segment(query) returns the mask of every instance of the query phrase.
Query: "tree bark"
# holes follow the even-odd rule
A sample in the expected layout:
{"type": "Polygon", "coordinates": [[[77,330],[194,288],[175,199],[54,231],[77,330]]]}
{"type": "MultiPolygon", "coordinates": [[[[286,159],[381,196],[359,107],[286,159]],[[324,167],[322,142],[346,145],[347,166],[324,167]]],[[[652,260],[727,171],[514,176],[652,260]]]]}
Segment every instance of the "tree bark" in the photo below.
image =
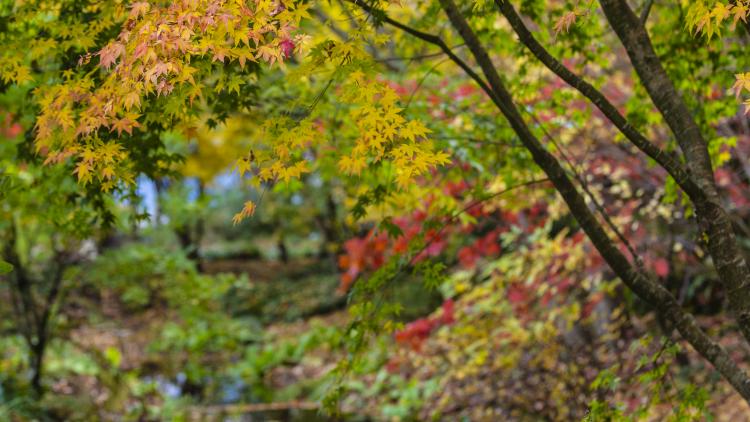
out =
{"type": "Polygon", "coordinates": [[[579,224],[607,263],[623,282],[641,298],[672,322],[684,338],[705,358],[717,369],[746,401],[750,402],[750,379],[722,347],[701,330],[693,316],[682,309],[675,298],[662,286],[633,267],[612,241],[586,204],[584,199],[573,184],[556,158],[549,153],[529,129],[523,120],[487,53],[455,5],[452,0],[439,0],[454,27],[464,40],[480,66],[492,90],[491,97],[532,155],[534,160],[547,175],[566,203],[579,224]]]}
{"type": "Polygon", "coordinates": [[[536,138],[523,120],[487,53],[455,5],[452,0],[440,0],[440,4],[448,16],[454,29],[459,33],[471,51],[487,80],[482,79],[473,69],[451,51],[444,41],[437,36],[419,31],[392,19],[359,0],[349,0],[366,11],[377,14],[379,19],[414,36],[437,46],[484,90],[507,120],[523,144],[528,149],[536,163],[546,174],[566,203],[572,214],[603,258],[618,277],[643,300],[672,323],[684,339],[700,354],[713,365],[746,401],[750,403],[750,378],[732,359],[724,348],[713,340],[701,329],[692,315],[683,310],[674,296],[658,283],[634,267],[613,242],[587,205],[583,197],[568,177],[560,163],[536,138]]]}
{"type": "Polygon", "coordinates": [[[629,141],[663,167],[683,190],[692,198],[700,199],[705,196],[703,192],[689,175],[687,170],[677,159],[661,149],[650,141],[630,123],[604,95],[591,84],[571,71],[549,53],[536,39],[526,26],[509,0],[495,0],[495,4],[508,21],[519,39],[535,57],[550,70],[589,100],[599,109],[606,118],[611,121],[629,141]]]}
{"type": "Polygon", "coordinates": [[[684,155],[690,174],[705,194],[705,198],[697,198],[693,201],[701,229],[707,238],[709,251],[729,301],[729,306],[746,340],[750,342],[750,273],[743,253],[736,239],[729,215],[722,206],[716,185],[706,142],[690,111],[667,74],[654,50],[649,36],[643,24],[624,0],[600,0],[604,14],[623,45],[638,76],[653,102],[672,131],[684,155]]]}

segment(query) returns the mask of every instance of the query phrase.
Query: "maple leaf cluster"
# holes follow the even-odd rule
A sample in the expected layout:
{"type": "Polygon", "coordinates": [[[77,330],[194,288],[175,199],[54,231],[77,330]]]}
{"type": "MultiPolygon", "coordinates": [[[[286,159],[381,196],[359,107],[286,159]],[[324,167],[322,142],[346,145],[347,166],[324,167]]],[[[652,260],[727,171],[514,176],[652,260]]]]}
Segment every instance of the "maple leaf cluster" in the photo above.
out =
{"type": "Polygon", "coordinates": [[[357,175],[370,164],[377,163],[384,159],[392,162],[396,171],[396,184],[402,188],[406,188],[419,176],[438,166],[450,163],[449,157],[445,152],[435,151],[431,141],[427,137],[430,131],[418,120],[408,120],[401,114],[402,109],[397,106],[398,94],[386,83],[366,79],[363,73],[355,72],[351,76],[342,99],[348,103],[363,105],[353,109],[350,113],[358,128],[359,136],[350,153],[341,157],[338,165],[340,170],[346,174],[357,175]]]}
{"type": "MultiPolygon", "coordinates": [[[[397,216],[390,221],[398,230],[398,235],[374,228],[369,230],[364,236],[348,239],[343,246],[344,252],[339,258],[339,266],[342,271],[340,291],[347,291],[360,275],[367,272],[376,270],[382,266],[389,257],[408,254],[415,241],[420,241],[423,246],[415,252],[410,262],[416,264],[431,257],[437,257],[448,249],[451,240],[460,236],[464,242],[466,238],[473,238],[468,245],[460,247],[456,255],[460,264],[465,268],[470,269],[476,268],[481,259],[495,257],[501,254],[500,235],[509,231],[511,227],[518,227],[526,234],[544,226],[549,216],[544,203],[537,203],[517,211],[506,211],[491,207],[487,208],[480,206],[481,202],[469,201],[465,211],[472,220],[461,224],[450,217],[439,216],[431,218],[427,211],[438,198],[434,194],[425,198],[422,207],[406,215],[397,216]],[[443,222],[436,228],[435,220],[443,222]]],[[[462,180],[457,182],[445,181],[442,186],[442,195],[450,196],[459,203],[467,201],[466,197],[472,186],[462,180]]]]}
{"type": "Polygon", "coordinates": [[[299,179],[302,175],[311,171],[309,161],[304,157],[303,153],[321,142],[321,131],[315,121],[307,117],[298,123],[286,117],[268,119],[260,127],[257,135],[258,139],[273,139],[273,143],[269,145],[262,144],[260,148],[252,149],[249,154],[237,160],[234,167],[241,177],[252,174],[258,182],[288,182],[294,179],[299,179]]]}
{"type": "Polygon", "coordinates": [[[716,35],[720,35],[722,26],[731,18],[732,23],[731,26],[732,30],[741,21],[746,24],[748,14],[750,11],[750,2],[746,0],[739,0],[730,2],[720,1],[709,2],[701,1],[695,1],[690,3],[686,17],[686,25],[693,33],[705,35],[709,39],[716,35]]]}
{"type": "Polygon", "coordinates": [[[91,179],[80,175],[99,174],[104,167],[100,162],[104,153],[96,148],[109,133],[133,135],[133,131],[142,126],[142,112],[146,102],[162,96],[173,95],[173,113],[188,121],[188,108],[207,88],[202,79],[212,73],[214,64],[222,65],[234,60],[243,69],[248,61],[281,64],[304,43],[304,34],[297,33],[300,20],[309,17],[306,4],[281,1],[259,0],[253,2],[213,0],[183,1],[164,3],[137,2],[132,5],[120,35],[96,53],[82,56],[79,65],[86,65],[93,57],[98,57],[103,80],[96,80],[92,72],[82,75],[70,75],[66,81],[38,91],[41,112],[36,123],[36,149],[49,156],[48,161],[57,162],[70,156],[77,159],[79,180],[86,182],[91,179]],[[87,147],[94,155],[83,159],[81,154],[87,147]]]}
{"type": "Polygon", "coordinates": [[[418,319],[409,323],[402,329],[395,331],[394,338],[398,344],[406,345],[416,351],[420,350],[424,342],[430,335],[433,332],[440,327],[445,325],[449,325],[455,322],[455,308],[453,299],[448,299],[443,302],[441,309],[441,314],[418,319]]]}

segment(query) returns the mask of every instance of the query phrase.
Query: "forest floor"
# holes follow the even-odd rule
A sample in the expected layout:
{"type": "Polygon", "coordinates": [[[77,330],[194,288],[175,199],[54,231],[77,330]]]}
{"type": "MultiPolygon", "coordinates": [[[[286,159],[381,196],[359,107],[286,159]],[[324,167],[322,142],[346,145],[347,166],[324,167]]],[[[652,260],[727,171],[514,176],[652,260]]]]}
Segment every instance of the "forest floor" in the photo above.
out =
{"type": "MultiPolygon", "coordinates": [[[[343,327],[349,322],[348,313],[344,310],[345,296],[337,292],[338,277],[331,263],[311,258],[299,258],[286,263],[268,260],[226,259],[203,262],[203,271],[208,274],[230,273],[247,276],[254,289],[253,297],[231,298],[242,303],[231,308],[256,317],[261,323],[265,337],[277,342],[292,341],[310,331],[312,326],[343,327]]],[[[161,361],[158,354],[150,353],[150,348],[160,337],[164,321],[175,318],[170,309],[156,303],[136,312],[129,311],[112,290],[101,290],[96,298],[78,294],[73,304],[64,311],[75,326],[68,334],[68,339],[86,354],[102,359],[108,349],[120,350],[119,367],[122,371],[136,370],[142,375],[156,379],[174,394],[181,395],[174,377],[174,363],[161,361]],[[92,308],[101,316],[93,321],[88,317],[92,308]]],[[[321,348],[305,356],[303,361],[280,365],[265,375],[265,382],[269,388],[283,390],[297,384],[320,378],[337,364],[340,355],[326,348],[321,348]]],[[[243,407],[242,414],[255,414],[256,418],[289,421],[316,420],[316,403],[293,400],[278,404],[281,409],[271,410],[274,406],[249,406],[245,403],[222,403],[220,408],[243,407]]],[[[52,386],[53,392],[70,397],[85,395],[102,404],[111,399],[107,393],[112,386],[98,384],[95,377],[79,376],[63,379],[52,386]]],[[[204,411],[215,412],[215,405],[196,408],[199,413],[204,411]]],[[[204,420],[204,416],[197,416],[197,420],[204,420]]]]}
{"type": "MultiPolygon", "coordinates": [[[[278,342],[289,341],[299,338],[316,326],[343,327],[349,322],[349,316],[344,307],[346,297],[338,292],[338,276],[332,263],[310,258],[300,258],[286,263],[262,260],[226,259],[203,263],[204,271],[211,274],[226,273],[245,274],[257,287],[255,297],[243,297],[243,312],[250,312],[260,320],[266,337],[278,342]]],[[[102,291],[98,305],[102,318],[96,323],[82,324],[70,332],[70,340],[80,348],[101,357],[109,348],[115,348],[121,352],[120,367],[123,371],[136,370],[157,378],[172,379],[174,370],[147,352],[151,344],[159,337],[160,321],[170,318],[169,310],[155,306],[136,313],[128,312],[110,291],[102,291]]],[[[295,385],[320,378],[335,366],[341,357],[341,353],[324,347],[305,356],[305,359],[276,367],[267,374],[264,381],[271,389],[285,390],[295,385]]],[[[708,402],[718,421],[750,421],[750,407],[738,395],[727,392],[721,399],[708,402]]],[[[57,393],[72,396],[86,394],[102,402],[112,399],[105,394],[111,386],[97,385],[92,377],[77,377],[58,382],[51,388],[57,393]]],[[[314,404],[303,400],[281,403],[281,410],[260,412],[261,417],[288,421],[317,420],[314,404]]],[[[723,346],[740,354],[742,348],[733,337],[727,336],[723,346]]],[[[651,420],[664,420],[671,411],[665,407],[662,415],[651,420]]],[[[255,413],[264,407],[247,407],[244,412],[255,413]]],[[[707,317],[703,322],[708,326],[721,326],[707,317]]],[[[692,362],[701,361],[692,351],[688,351],[692,362]]],[[[222,406],[247,405],[247,403],[223,403],[222,406]]],[[[424,313],[430,306],[425,306],[419,312],[424,313]]],[[[75,313],[75,306],[65,311],[75,313]]],[[[207,407],[198,409],[199,413],[211,407],[207,407]]]]}

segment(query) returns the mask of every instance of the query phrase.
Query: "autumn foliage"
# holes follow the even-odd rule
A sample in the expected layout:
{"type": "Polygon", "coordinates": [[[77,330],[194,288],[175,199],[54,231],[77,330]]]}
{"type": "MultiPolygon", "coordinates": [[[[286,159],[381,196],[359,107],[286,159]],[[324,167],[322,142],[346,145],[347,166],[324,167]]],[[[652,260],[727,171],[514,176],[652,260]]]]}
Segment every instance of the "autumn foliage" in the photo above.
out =
{"type": "Polygon", "coordinates": [[[660,2],[537,0],[412,1],[188,0],[167,1],[21,0],[0,3],[0,304],[0,374],[0,420],[178,420],[251,415],[313,418],[307,411],[378,420],[739,420],[750,413],[750,377],[747,362],[750,339],[750,111],[749,0],[712,0],[660,2]]]}

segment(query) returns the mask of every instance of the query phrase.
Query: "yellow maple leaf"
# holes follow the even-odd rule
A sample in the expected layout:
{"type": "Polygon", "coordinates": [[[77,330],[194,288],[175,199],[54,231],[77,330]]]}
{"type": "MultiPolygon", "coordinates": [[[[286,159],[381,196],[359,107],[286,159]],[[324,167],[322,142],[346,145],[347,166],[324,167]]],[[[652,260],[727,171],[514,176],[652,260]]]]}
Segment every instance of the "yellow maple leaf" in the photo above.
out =
{"type": "Polygon", "coordinates": [[[750,90],[750,73],[740,73],[735,75],[736,80],[732,88],[735,92],[735,93],[738,98],[743,90],[750,90]]]}
{"type": "Polygon", "coordinates": [[[245,219],[254,215],[256,208],[256,204],[252,201],[247,200],[244,204],[242,210],[234,215],[232,220],[234,225],[238,224],[245,219]]]}
{"type": "Polygon", "coordinates": [[[359,156],[351,157],[347,155],[341,157],[338,164],[339,169],[346,174],[351,175],[359,175],[363,169],[367,166],[366,161],[364,156],[359,156]]]}

